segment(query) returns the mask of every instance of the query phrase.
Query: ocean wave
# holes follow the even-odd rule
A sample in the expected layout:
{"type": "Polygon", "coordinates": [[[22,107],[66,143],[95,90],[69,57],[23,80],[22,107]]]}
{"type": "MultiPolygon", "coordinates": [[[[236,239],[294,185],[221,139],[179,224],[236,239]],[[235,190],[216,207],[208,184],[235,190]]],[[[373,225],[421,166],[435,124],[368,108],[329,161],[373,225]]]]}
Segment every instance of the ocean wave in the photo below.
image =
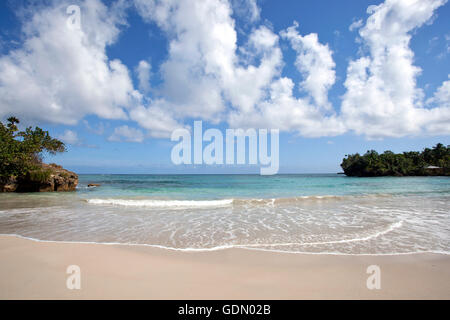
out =
{"type": "Polygon", "coordinates": [[[348,196],[326,195],[312,195],[310,196],[300,196],[287,198],[255,199],[233,199],[233,204],[240,205],[270,205],[285,204],[301,202],[306,201],[315,201],[332,200],[336,200],[348,198],[348,196]]]}
{"type": "Polygon", "coordinates": [[[209,200],[170,200],[148,199],[119,199],[111,198],[105,199],[95,198],[86,200],[89,204],[100,205],[109,205],[131,207],[142,207],[165,208],[192,208],[215,207],[224,207],[234,205],[249,205],[253,206],[264,205],[269,205],[273,206],[279,204],[286,204],[309,200],[315,200],[338,199],[343,197],[335,196],[304,196],[302,197],[271,199],[231,199],[209,200]]]}
{"type": "Polygon", "coordinates": [[[233,199],[213,200],[153,200],[147,199],[143,200],[129,199],[89,199],[86,201],[90,204],[99,205],[114,205],[118,206],[139,207],[154,207],[158,208],[177,207],[187,208],[198,207],[221,207],[230,205],[233,203],[233,199]]]}
{"type": "Polygon", "coordinates": [[[43,239],[12,233],[0,233],[0,236],[14,237],[42,243],[60,243],[71,244],[119,246],[144,247],[148,247],[172,251],[191,253],[211,252],[232,249],[239,249],[255,251],[262,251],[278,253],[293,254],[322,255],[366,256],[391,256],[429,253],[434,254],[450,255],[450,251],[446,250],[420,250],[402,251],[398,252],[394,251],[370,253],[350,253],[335,251],[320,251],[316,252],[296,250],[289,250],[275,249],[274,246],[293,245],[305,245],[340,243],[369,240],[391,231],[402,226],[402,220],[390,225],[383,231],[365,237],[332,241],[311,243],[284,243],[262,244],[225,244],[212,247],[184,247],[184,248],[168,246],[157,244],[118,242],[79,241],[73,240],[55,240],[43,239]]]}
{"type": "Polygon", "coordinates": [[[343,239],[330,241],[319,242],[291,243],[286,243],[258,244],[254,244],[242,245],[248,247],[265,247],[288,246],[308,246],[334,244],[338,244],[354,242],[365,241],[373,239],[390,232],[398,228],[402,227],[404,221],[399,221],[389,225],[384,229],[365,236],[347,239],[343,239]]]}
{"type": "Polygon", "coordinates": [[[166,208],[190,208],[213,207],[222,207],[234,205],[239,206],[271,206],[305,202],[316,201],[342,200],[346,199],[368,197],[385,197],[389,195],[381,194],[379,195],[320,195],[300,196],[288,198],[255,198],[251,199],[237,198],[210,200],[171,200],[149,199],[126,199],[112,198],[102,199],[100,198],[86,199],[89,204],[100,205],[108,205],[132,207],[143,207],[166,208]]]}
{"type": "Polygon", "coordinates": [[[331,201],[336,201],[350,199],[379,198],[392,197],[388,194],[374,194],[366,195],[362,194],[360,195],[316,195],[300,196],[285,198],[275,198],[267,199],[263,198],[257,199],[233,199],[233,204],[240,205],[271,205],[269,206],[288,204],[308,202],[331,201]]]}

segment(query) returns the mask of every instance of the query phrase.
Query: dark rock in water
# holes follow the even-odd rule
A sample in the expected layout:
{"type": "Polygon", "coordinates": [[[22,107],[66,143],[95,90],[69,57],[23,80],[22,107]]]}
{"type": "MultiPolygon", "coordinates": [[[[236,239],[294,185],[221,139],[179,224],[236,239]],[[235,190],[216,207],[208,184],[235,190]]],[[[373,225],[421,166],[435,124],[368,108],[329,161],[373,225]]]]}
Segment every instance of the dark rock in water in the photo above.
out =
{"type": "Polygon", "coordinates": [[[22,178],[11,177],[0,182],[0,192],[48,192],[75,191],[78,181],[78,175],[73,172],[67,170],[56,164],[41,164],[39,169],[29,172],[22,178]]]}
{"type": "Polygon", "coordinates": [[[94,183],[90,183],[89,182],[88,187],[98,187],[102,185],[95,183],[94,183]]]}

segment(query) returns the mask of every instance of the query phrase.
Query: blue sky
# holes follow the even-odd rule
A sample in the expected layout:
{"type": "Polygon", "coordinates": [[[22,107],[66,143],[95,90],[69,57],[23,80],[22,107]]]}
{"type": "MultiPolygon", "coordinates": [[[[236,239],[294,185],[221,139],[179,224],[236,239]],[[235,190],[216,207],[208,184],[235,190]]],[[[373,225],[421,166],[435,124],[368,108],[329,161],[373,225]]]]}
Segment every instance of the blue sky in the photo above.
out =
{"type": "Polygon", "coordinates": [[[219,166],[173,166],[170,159],[171,148],[177,143],[170,141],[170,133],[177,127],[192,127],[194,120],[203,120],[205,128],[251,127],[280,129],[280,173],[316,173],[340,171],[339,165],[344,155],[371,149],[396,151],[419,150],[439,142],[450,144],[449,66],[450,58],[450,6],[442,0],[330,1],[200,1],[166,2],[138,0],[130,1],[85,1],[52,2],[2,1],[0,11],[0,115],[3,120],[13,114],[22,119],[24,125],[39,125],[65,141],[70,149],[67,153],[46,159],[80,173],[235,173],[259,172],[255,167],[219,166]],[[70,5],[80,6],[80,28],[68,30],[66,8],[70,5]]]}

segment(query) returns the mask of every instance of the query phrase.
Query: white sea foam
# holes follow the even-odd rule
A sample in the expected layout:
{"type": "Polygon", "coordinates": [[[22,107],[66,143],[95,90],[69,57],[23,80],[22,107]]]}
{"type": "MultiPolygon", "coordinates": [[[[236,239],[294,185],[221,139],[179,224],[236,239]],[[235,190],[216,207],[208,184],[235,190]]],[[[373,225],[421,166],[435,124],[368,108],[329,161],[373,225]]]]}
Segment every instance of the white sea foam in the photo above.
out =
{"type": "Polygon", "coordinates": [[[118,245],[145,246],[185,252],[205,252],[235,248],[256,251],[311,254],[376,255],[404,254],[424,252],[431,252],[449,254],[448,215],[448,197],[442,197],[440,202],[426,197],[382,197],[367,195],[353,195],[335,196],[329,195],[276,198],[239,198],[190,200],[153,198],[149,196],[136,197],[97,195],[73,196],[73,201],[52,201],[50,206],[46,199],[36,202],[40,207],[35,206],[34,197],[27,202],[20,198],[19,207],[5,204],[0,212],[0,234],[19,234],[37,241],[91,243],[118,245]]]}
{"type": "Polygon", "coordinates": [[[124,199],[89,199],[86,201],[90,204],[101,205],[115,205],[119,206],[140,207],[158,207],[162,208],[173,207],[182,207],[186,208],[201,207],[220,207],[225,206],[232,205],[234,199],[212,200],[152,200],[148,199],[146,200],[124,199]]]}
{"type": "MultiPolygon", "coordinates": [[[[112,245],[125,245],[148,246],[179,251],[193,252],[212,251],[236,248],[248,249],[259,248],[263,250],[263,247],[292,246],[299,246],[318,245],[333,244],[364,241],[376,238],[392,231],[397,228],[401,228],[403,221],[399,221],[389,225],[386,229],[363,237],[320,242],[307,242],[303,243],[299,242],[285,243],[271,243],[237,244],[226,244],[213,247],[193,248],[190,247],[186,248],[176,248],[153,244],[136,244],[132,243],[110,242],[90,242],[68,241],[64,241],[42,240],[30,237],[27,237],[16,234],[0,234],[0,235],[5,235],[14,236],[35,241],[46,242],[80,243],[84,243],[112,245]]],[[[279,251],[278,249],[273,251],[279,251]]]]}
{"type": "Polygon", "coordinates": [[[0,233],[0,236],[14,237],[28,240],[36,242],[49,243],[78,244],[87,245],[92,244],[96,245],[117,246],[148,247],[172,251],[189,252],[208,252],[225,250],[230,249],[239,249],[261,251],[274,252],[290,254],[326,255],[363,256],[389,256],[404,255],[428,253],[435,254],[450,255],[450,251],[442,250],[418,250],[406,252],[369,253],[348,253],[325,251],[319,252],[297,251],[292,251],[252,247],[248,245],[224,245],[206,248],[194,248],[190,247],[184,248],[179,248],[155,244],[133,243],[111,242],[81,241],[48,240],[46,240],[14,234],[6,234],[0,233]]]}
{"type": "Polygon", "coordinates": [[[403,221],[399,221],[389,225],[388,227],[383,230],[367,235],[367,236],[348,239],[335,240],[331,241],[319,242],[315,242],[297,243],[299,242],[291,243],[282,243],[260,244],[256,244],[242,245],[245,247],[265,247],[288,246],[298,246],[321,245],[334,244],[354,242],[365,241],[373,239],[390,232],[396,229],[401,227],[403,225],[403,221]]]}
{"type": "Polygon", "coordinates": [[[288,198],[266,198],[245,199],[245,198],[209,200],[171,200],[149,199],[127,199],[109,198],[105,199],[95,198],[86,200],[89,204],[102,205],[109,205],[133,207],[151,207],[168,208],[172,207],[175,208],[180,207],[187,208],[210,207],[220,207],[232,205],[264,205],[275,206],[275,205],[292,203],[315,200],[337,200],[351,198],[354,196],[319,195],[311,195],[309,196],[303,196],[288,198]]]}

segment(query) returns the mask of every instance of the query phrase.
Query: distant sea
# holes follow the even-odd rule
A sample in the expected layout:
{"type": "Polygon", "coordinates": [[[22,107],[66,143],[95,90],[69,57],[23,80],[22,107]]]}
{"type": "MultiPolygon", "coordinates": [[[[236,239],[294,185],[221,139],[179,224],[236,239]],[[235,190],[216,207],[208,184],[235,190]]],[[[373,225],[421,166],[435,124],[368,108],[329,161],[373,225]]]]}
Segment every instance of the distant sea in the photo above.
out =
{"type": "Polygon", "coordinates": [[[11,234],[42,241],[56,241],[137,244],[184,251],[210,251],[236,247],[252,250],[264,250],[294,253],[337,254],[404,254],[422,252],[450,253],[450,177],[394,177],[356,178],[333,174],[283,175],[270,176],[248,175],[80,175],[80,183],[75,193],[0,194],[0,234],[11,234]],[[87,183],[100,183],[100,187],[88,188],[87,183]]]}

